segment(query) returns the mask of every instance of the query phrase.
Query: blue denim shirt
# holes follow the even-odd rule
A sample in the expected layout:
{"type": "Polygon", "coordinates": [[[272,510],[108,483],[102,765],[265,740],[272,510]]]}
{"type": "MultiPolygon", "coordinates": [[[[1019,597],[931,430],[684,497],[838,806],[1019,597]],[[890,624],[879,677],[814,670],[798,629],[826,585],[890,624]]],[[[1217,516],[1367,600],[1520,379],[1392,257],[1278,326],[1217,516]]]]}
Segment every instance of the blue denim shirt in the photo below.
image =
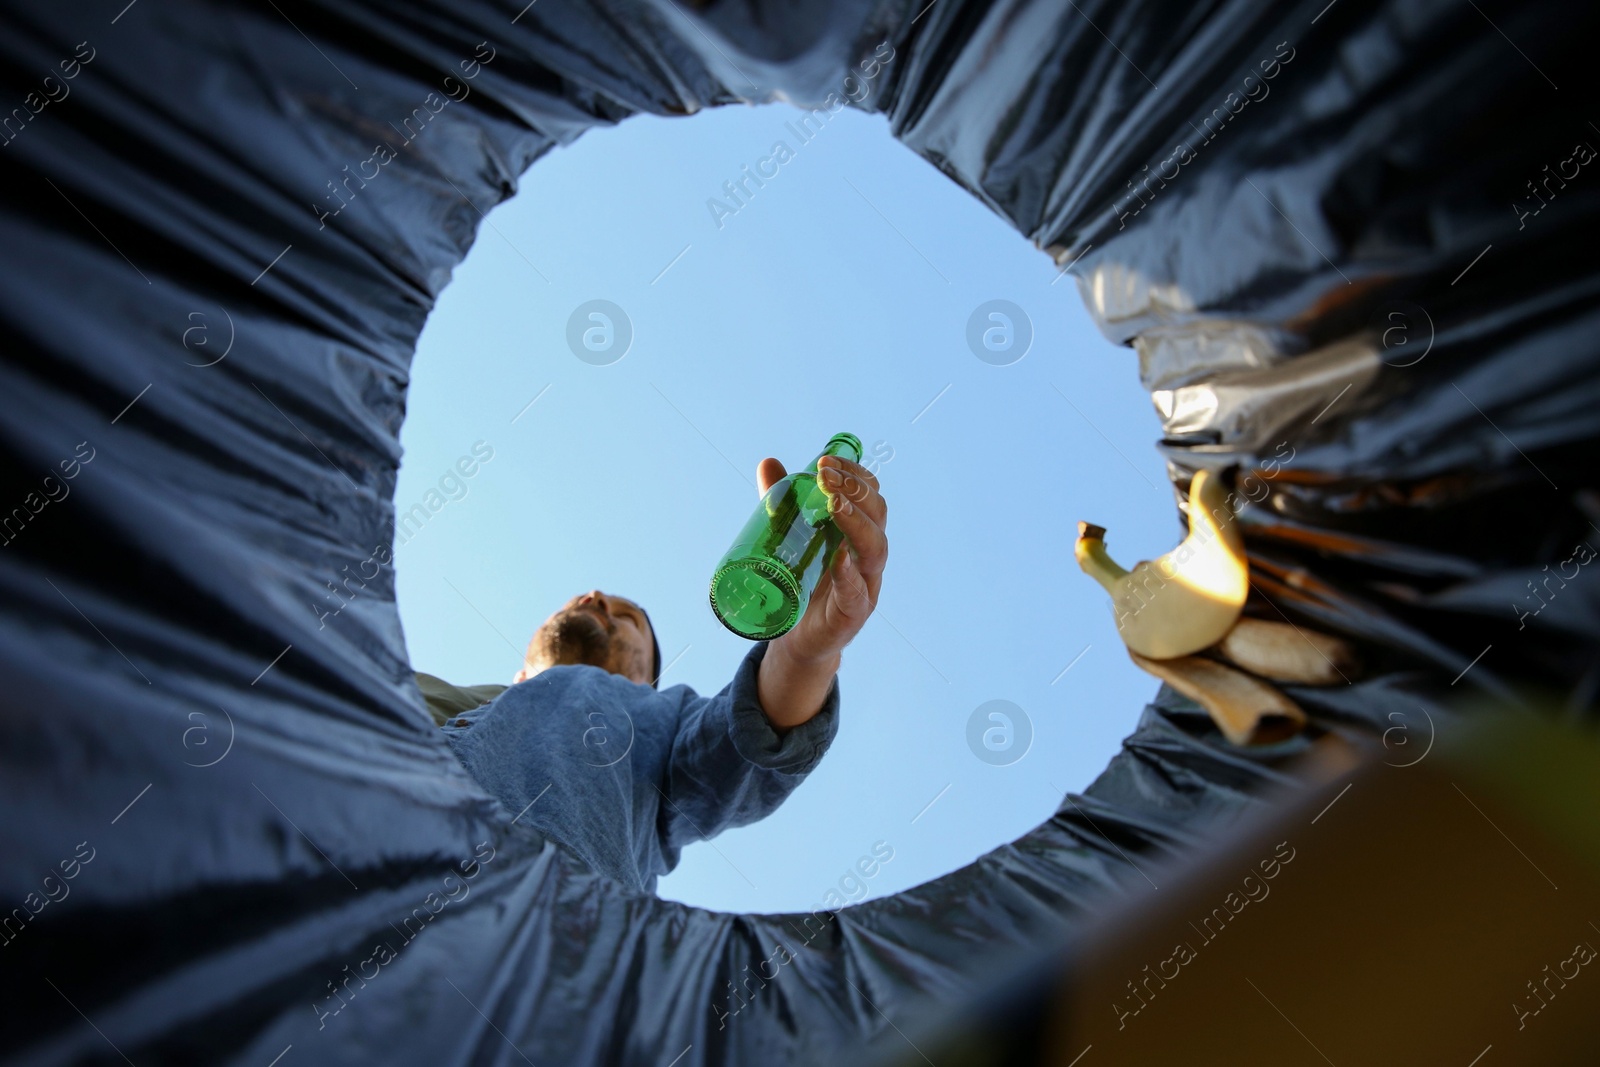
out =
{"type": "Polygon", "coordinates": [[[447,742],[472,776],[524,823],[570,849],[599,871],[639,891],[654,893],[657,877],[674,869],[684,844],[712,838],[727,828],[752,824],[774,811],[817,765],[837,731],[840,695],[836,677],[819,714],[779,737],[759,703],[756,677],[768,643],[760,642],[747,653],[731,682],[714,696],[704,698],[682,683],[659,691],[590,665],[557,666],[511,687],[487,705],[453,718],[443,728],[447,742]]]}

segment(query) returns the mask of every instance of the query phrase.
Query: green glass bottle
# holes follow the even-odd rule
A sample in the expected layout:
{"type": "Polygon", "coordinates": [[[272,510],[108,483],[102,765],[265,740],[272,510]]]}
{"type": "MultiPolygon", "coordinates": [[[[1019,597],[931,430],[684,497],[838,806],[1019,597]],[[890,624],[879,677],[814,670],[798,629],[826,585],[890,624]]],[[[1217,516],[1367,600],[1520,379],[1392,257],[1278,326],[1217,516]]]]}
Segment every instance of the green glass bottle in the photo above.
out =
{"type": "Polygon", "coordinates": [[[801,619],[815,586],[832,562],[844,536],[832,518],[825,492],[817,482],[817,461],[824,455],[840,456],[860,463],[863,452],[861,441],[850,433],[838,433],[804,471],[791,473],[771,486],[717,567],[710,584],[710,603],[714,614],[729,630],[749,640],[771,640],[789,631],[801,619]]]}

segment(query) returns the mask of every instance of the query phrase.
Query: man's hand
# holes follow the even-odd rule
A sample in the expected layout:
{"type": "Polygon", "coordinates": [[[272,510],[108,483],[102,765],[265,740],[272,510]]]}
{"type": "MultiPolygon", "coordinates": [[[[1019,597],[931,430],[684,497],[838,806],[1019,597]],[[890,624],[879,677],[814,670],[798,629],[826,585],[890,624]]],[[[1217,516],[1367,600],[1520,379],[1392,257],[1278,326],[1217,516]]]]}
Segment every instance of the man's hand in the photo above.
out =
{"type": "MultiPolygon", "coordinates": [[[[797,626],[769,644],[759,677],[759,696],[769,719],[780,733],[810,719],[821,709],[840,661],[840,653],[863,627],[877,604],[888,553],[886,534],[887,505],[879,490],[878,478],[860,464],[841,457],[826,456],[819,459],[819,483],[831,501],[833,518],[846,539],[839,547],[832,565],[821,577],[797,626]]],[[[781,462],[769,457],[758,465],[757,480],[761,495],[787,474],[781,462]]]]}
{"type": "MultiPolygon", "coordinates": [[[[879,479],[860,464],[841,457],[825,456],[818,463],[819,483],[831,500],[833,519],[847,538],[837,551],[833,564],[819,579],[802,618],[792,630],[775,640],[798,660],[821,660],[841,652],[863,627],[877,604],[888,553],[886,534],[887,503],[879,492],[879,479]]],[[[782,463],[769,457],[758,466],[758,483],[761,494],[786,475],[782,463]]]]}

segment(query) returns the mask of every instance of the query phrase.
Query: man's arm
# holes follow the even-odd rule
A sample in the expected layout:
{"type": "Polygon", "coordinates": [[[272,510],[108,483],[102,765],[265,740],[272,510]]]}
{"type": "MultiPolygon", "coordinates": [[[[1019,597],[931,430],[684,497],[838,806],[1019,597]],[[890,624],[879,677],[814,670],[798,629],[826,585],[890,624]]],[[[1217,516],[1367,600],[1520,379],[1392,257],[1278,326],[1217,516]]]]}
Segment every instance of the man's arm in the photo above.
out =
{"type": "Polygon", "coordinates": [[[760,666],[758,680],[758,692],[760,703],[775,732],[781,736],[791,729],[808,721],[820,711],[832,688],[841,660],[841,653],[835,652],[818,660],[802,661],[780,640],[770,644],[760,666]]]}
{"type": "Polygon", "coordinates": [[[776,642],[758,643],[746,653],[732,681],[713,697],[702,697],[685,688],[674,738],[658,790],[657,831],[670,864],[675,863],[675,850],[690,842],[709,839],[726,829],[756,822],[776,809],[819,762],[837,732],[840,698],[836,679],[830,673],[822,697],[801,723],[779,730],[759,697],[759,678],[765,675],[765,662],[778,649],[776,642]]]}
{"type": "MultiPolygon", "coordinates": [[[[884,528],[888,511],[876,476],[864,466],[841,457],[826,456],[819,459],[819,483],[830,498],[833,518],[846,539],[821,577],[797,626],[775,640],[757,645],[746,655],[731,684],[713,698],[692,697],[681,709],[660,806],[658,830],[667,852],[690,841],[709,839],[725,828],[754,822],[774,810],[818,762],[836,732],[839,701],[837,675],[842,652],[876,607],[888,550],[884,528]]],[[[781,463],[770,457],[758,464],[757,483],[762,494],[786,474],[781,463]]]]}
{"type": "MultiPolygon", "coordinates": [[[[818,712],[840,665],[841,654],[876,607],[888,552],[886,535],[887,505],[881,494],[877,477],[865,467],[842,457],[824,456],[818,462],[819,482],[830,501],[832,518],[846,539],[836,551],[832,564],[819,580],[804,614],[795,627],[772,642],[761,666],[759,684],[760,703],[779,734],[805,722],[818,712]]],[[[762,493],[786,474],[780,461],[770,458],[758,465],[757,482],[762,493]]]]}

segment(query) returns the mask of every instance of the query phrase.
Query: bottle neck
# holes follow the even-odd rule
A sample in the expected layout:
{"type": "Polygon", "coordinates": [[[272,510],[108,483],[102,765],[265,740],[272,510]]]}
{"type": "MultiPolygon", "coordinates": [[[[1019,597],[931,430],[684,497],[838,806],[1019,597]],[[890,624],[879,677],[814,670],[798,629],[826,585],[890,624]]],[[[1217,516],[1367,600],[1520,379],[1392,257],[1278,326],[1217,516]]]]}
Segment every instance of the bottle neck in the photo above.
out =
{"type": "Polygon", "coordinates": [[[831,455],[841,457],[860,463],[864,454],[861,441],[854,435],[844,431],[833,436],[823,450],[806,468],[808,473],[816,474],[818,470],[818,461],[824,456],[831,455]]]}

